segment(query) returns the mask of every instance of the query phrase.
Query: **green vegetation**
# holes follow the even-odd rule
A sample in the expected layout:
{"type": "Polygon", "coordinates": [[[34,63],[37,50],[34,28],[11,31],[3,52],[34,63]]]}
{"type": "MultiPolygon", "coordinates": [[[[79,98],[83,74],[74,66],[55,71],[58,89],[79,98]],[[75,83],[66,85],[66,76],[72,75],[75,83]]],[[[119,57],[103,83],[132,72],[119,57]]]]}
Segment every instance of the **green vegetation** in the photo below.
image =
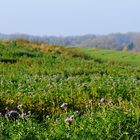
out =
{"type": "Polygon", "coordinates": [[[135,140],[140,138],[140,61],[139,63],[140,54],[136,53],[135,54],[126,52],[87,49],[73,48],[67,48],[60,46],[51,46],[43,44],[33,43],[26,41],[19,40],[15,41],[0,41],[0,110],[1,114],[0,119],[0,139],[5,140],[5,139],[16,140],[48,140],[46,139],[55,140],[62,139],[67,140],[84,139],[119,140],[117,139],[123,140],[128,139],[135,140]]]}
{"type": "Polygon", "coordinates": [[[86,49],[82,48],[84,49],[80,49],[81,52],[90,57],[95,59],[99,59],[99,60],[101,59],[105,61],[117,63],[119,63],[131,65],[137,65],[135,64],[139,65],[140,63],[140,53],[138,52],[134,52],[122,51],[124,52],[120,51],[111,50],[91,49],[86,49]]]}

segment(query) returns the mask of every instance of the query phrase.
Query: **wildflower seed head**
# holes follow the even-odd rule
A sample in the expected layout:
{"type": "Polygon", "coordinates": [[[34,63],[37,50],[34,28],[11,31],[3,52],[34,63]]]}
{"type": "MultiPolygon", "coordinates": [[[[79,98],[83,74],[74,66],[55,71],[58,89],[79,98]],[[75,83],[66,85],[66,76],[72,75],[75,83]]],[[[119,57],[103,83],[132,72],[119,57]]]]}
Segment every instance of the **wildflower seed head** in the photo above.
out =
{"type": "Polygon", "coordinates": [[[74,117],[74,115],[70,116],[72,117],[68,117],[65,119],[65,123],[66,123],[70,126],[72,124],[74,117]]]}
{"type": "Polygon", "coordinates": [[[23,118],[29,118],[31,115],[31,111],[26,112],[28,113],[22,113],[21,116],[23,118]]]}
{"type": "Polygon", "coordinates": [[[101,101],[102,102],[106,102],[106,99],[105,98],[101,98],[100,102],[101,101]]]}
{"type": "Polygon", "coordinates": [[[68,103],[63,103],[61,106],[62,109],[66,108],[68,105],[68,103]]]}
{"type": "Polygon", "coordinates": [[[51,117],[49,116],[48,114],[46,117],[47,119],[51,117]]]}
{"type": "Polygon", "coordinates": [[[17,119],[19,116],[19,112],[16,111],[16,110],[12,110],[8,112],[6,112],[5,117],[7,117],[11,119],[17,119]]]}
{"type": "Polygon", "coordinates": [[[74,114],[77,114],[78,112],[79,111],[75,111],[74,114]]]}
{"type": "Polygon", "coordinates": [[[108,100],[108,104],[113,104],[113,101],[111,99],[109,102],[108,100]]]}
{"type": "Polygon", "coordinates": [[[8,111],[9,110],[8,107],[5,107],[5,110],[8,111]]]}
{"type": "Polygon", "coordinates": [[[19,105],[18,104],[17,109],[21,110],[22,109],[22,105],[23,104],[19,105]]]}
{"type": "Polygon", "coordinates": [[[73,119],[69,118],[66,118],[65,120],[65,124],[66,123],[70,126],[72,123],[73,119]]]}
{"type": "Polygon", "coordinates": [[[73,120],[74,119],[74,115],[73,114],[70,118],[73,120]]]}

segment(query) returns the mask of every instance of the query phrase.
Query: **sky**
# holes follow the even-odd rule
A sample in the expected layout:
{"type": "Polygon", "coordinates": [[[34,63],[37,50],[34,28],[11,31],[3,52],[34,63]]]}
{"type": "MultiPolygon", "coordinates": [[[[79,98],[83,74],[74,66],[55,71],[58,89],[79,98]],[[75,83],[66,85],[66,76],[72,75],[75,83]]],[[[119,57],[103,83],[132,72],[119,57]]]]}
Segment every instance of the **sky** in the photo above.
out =
{"type": "Polygon", "coordinates": [[[41,36],[46,35],[51,36],[49,35],[64,36],[74,35],[95,34],[97,35],[102,34],[119,33],[134,32],[140,32],[140,0],[0,0],[0,33],[10,34],[13,33],[22,33],[35,35],[39,35],[41,36]]]}

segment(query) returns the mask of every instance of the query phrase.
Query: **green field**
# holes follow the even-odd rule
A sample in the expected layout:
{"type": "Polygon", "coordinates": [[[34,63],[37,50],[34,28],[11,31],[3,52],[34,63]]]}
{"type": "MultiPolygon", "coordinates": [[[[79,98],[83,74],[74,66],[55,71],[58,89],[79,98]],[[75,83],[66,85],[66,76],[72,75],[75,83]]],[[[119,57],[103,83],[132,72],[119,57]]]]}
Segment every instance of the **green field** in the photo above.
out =
{"type": "Polygon", "coordinates": [[[20,40],[16,41],[0,41],[0,120],[0,140],[60,140],[108,140],[138,140],[140,137],[140,53],[117,51],[76,48],[57,46],[52,46],[20,40]]]}

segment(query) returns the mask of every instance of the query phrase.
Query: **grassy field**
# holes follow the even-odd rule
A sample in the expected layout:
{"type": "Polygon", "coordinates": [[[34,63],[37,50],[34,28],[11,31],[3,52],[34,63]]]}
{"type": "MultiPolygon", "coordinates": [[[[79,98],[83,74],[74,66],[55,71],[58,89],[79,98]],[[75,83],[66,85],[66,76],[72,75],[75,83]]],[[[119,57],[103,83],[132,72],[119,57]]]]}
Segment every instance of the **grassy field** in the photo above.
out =
{"type": "Polygon", "coordinates": [[[86,49],[82,48],[84,49],[80,49],[80,51],[88,56],[89,56],[96,59],[101,59],[107,61],[121,63],[129,64],[133,65],[138,64],[139,66],[140,62],[140,54],[139,52],[135,52],[131,51],[130,52],[126,51],[121,51],[109,50],[93,49],[86,49]]]}
{"type": "Polygon", "coordinates": [[[58,46],[51,46],[43,44],[33,43],[21,40],[15,41],[1,41],[0,44],[0,140],[62,140],[112,140],[138,140],[140,137],[140,54],[138,53],[103,50],[73,48],[58,46]]]}

